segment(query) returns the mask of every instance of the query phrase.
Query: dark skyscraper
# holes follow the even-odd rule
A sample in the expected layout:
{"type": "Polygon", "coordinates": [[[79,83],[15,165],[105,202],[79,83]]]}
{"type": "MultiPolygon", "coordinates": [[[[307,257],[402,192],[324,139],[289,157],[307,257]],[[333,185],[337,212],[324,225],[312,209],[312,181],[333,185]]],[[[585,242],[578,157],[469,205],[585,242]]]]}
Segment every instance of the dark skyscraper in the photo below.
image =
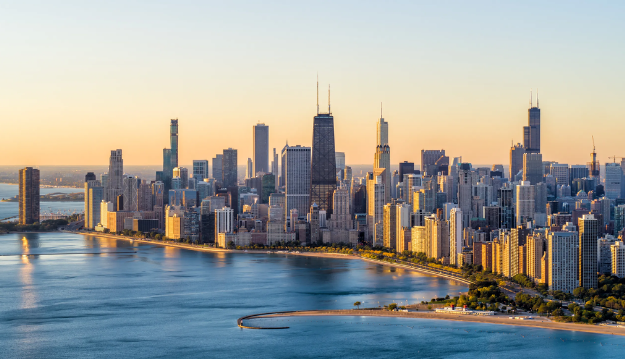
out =
{"type": "Polygon", "coordinates": [[[108,179],[105,197],[107,201],[115,202],[116,197],[123,194],[123,165],[122,150],[120,149],[111,151],[109,166],[108,179]]]}
{"type": "Polygon", "coordinates": [[[223,150],[222,168],[222,172],[223,180],[222,187],[227,187],[237,186],[238,178],[237,169],[237,150],[230,148],[223,150]]]}
{"type": "Polygon", "coordinates": [[[163,149],[163,169],[162,178],[161,178],[164,183],[166,194],[171,188],[171,180],[173,177],[173,169],[178,167],[178,119],[171,119],[170,126],[170,148],[163,149]]]}
{"type": "Polygon", "coordinates": [[[415,172],[414,167],[414,163],[412,162],[405,161],[399,164],[399,181],[403,181],[403,178],[404,174],[414,174],[415,172]]]}
{"type": "Polygon", "coordinates": [[[530,107],[528,110],[528,126],[524,126],[524,146],[527,153],[540,153],[540,147],[541,143],[540,134],[540,112],[537,95],[537,103],[535,107],[533,106],[532,97],[530,95],[530,107]]]}
{"type": "Polygon", "coordinates": [[[579,261],[578,268],[579,272],[578,276],[579,282],[579,286],[583,287],[587,289],[593,288],[597,288],[598,284],[598,279],[597,272],[598,268],[597,261],[597,241],[599,230],[598,221],[593,214],[584,214],[583,217],[578,219],[579,235],[579,261]]]}
{"type": "Polygon", "coordinates": [[[264,124],[258,124],[254,126],[253,135],[253,157],[254,173],[249,177],[254,177],[256,173],[260,172],[267,173],[271,172],[269,165],[269,127],[264,124]]]}
{"type": "Polygon", "coordinates": [[[19,170],[19,224],[32,224],[39,221],[40,209],[40,171],[31,167],[27,167],[19,170]]]}
{"type": "Polygon", "coordinates": [[[314,117],[313,128],[312,153],[311,166],[311,180],[310,203],[318,205],[319,210],[325,210],[328,218],[332,213],[332,200],[334,191],[337,187],[336,180],[336,166],[335,149],[334,126],[334,121],[329,105],[327,114],[319,113],[317,104],[317,116],[314,117]]]}

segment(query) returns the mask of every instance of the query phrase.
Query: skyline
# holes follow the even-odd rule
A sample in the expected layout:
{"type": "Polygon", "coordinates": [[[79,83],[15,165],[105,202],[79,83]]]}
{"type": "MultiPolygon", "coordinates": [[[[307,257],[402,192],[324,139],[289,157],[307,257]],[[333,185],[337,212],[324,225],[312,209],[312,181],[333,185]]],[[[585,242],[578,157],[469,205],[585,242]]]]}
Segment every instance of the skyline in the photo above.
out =
{"type": "MultiPolygon", "coordinates": [[[[543,159],[579,165],[589,161],[593,134],[600,163],[610,162],[608,156],[624,156],[618,145],[618,134],[625,129],[622,79],[625,50],[613,44],[623,43],[622,4],[604,3],[590,7],[578,2],[564,9],[560,4],[500,4],[496,3],[462,4],[394,3],[390,6],[364,2],[352,7],[349,2],[313,8],[305,4],[202,4],[191,1],[181,5],[134,3],[120,12],[95,4],[53,5],[41,3],[36,13],[29,4],[8,4],[0,17],[13,31],[2,41],[12,49],[0,74],[7,85],[0,91],[2,117],[16,122],[14,135],[4,137],[0,150],[10,154],[0,165],[106,165],[109,150],[122,148],[126,165],[160,165],[162,149],[169,146],[165,125],[172,117],[180,119],[180,163],[190,164],[194,159],[210,159],[228,147],[239,149],[239,166],[253,154],[251,128],[259,122],[270,127],[269,147],[280,149],[286,144],[312,146],[312,120],[316,112],[315,75],[319,74],[321,90],[332,84],[332,110],[335,120],[336,151],[345,152],[347,164],[367,164],[373,161],[380,102],[384,103],[384,118],[388,122],[392,164],[406,161],[419,162],[420,149],[445,149],[450,157],[462,156],[467,163],[507,164],[510,143],[523,143],[522,128],[527,122],[529,88],[539,88],[542,114],[542,147],[543,159]],[[14,150],[27,140],[40,144],[14,150]],[[236,139],[221,133],[239,133],[236,139]]],[[[327,106],[324,90],[320,92],[320,107],[327,106]]]]}

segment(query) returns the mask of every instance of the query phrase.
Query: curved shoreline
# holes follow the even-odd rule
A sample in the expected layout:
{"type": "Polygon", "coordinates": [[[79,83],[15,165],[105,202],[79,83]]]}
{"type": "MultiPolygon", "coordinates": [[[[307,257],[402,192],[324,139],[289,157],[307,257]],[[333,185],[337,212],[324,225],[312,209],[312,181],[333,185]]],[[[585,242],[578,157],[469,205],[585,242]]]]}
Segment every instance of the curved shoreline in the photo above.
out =
{"type": "Polygon", "coordinates": [[[352,309],[350,310],[316,310],[284,312],[264,313],[251,315],[239,318],[237,322],[241,328],[250,329],[286,329],[289,327],[280,327],[268,328],[243,325],[243,320],[298,316],[340,316],[363,317],[388,317],[412,319],[421,319],[454,321],[487,324],[508,325],[544,329],[583,332],[598,334],[625,336],[625,328],[606,326],[555,322],[545,318],[540,317],[530,320],[509,319],[507,315],[483,316],[445,314],[430,312],[395,312],[380,310],[352,309]]]}

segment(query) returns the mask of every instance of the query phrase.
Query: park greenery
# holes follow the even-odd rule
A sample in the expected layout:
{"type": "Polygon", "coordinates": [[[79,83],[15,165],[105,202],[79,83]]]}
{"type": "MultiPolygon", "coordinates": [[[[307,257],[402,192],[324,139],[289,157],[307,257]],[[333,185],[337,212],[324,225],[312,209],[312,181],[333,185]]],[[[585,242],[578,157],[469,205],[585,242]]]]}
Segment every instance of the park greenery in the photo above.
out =
{"type": "Polygon", "coordinates": [[[0,233],[17,232],[48,232],[57,230],[59,227],[67,225],[68,221],[65,219],[59,219],[55,220],[45,220],[41,222],[37,222],[33,224],[24,225],[20,224],[16,221],[12,222],[0,222],[0,233]]]}

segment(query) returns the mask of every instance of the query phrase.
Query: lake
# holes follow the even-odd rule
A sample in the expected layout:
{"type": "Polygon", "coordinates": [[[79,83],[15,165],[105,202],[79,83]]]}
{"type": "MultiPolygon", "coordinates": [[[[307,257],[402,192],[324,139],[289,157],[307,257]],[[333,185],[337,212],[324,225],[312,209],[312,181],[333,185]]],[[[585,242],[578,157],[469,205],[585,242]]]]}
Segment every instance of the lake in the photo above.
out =
{"type": "Polygon", "coordinates": [[[291,326],[286,330],[244,330],[237,327],[236,319],[247,314],[285,310],[353,308],[355,300],[368,307],[392,303],[412,303],[438,296],[466,291],[466,287],[438,278],[358,260],[291,256],[283,254],[210,253],[144,244],[132,244],[128,241],[64,233],[0,234],[0,349],[4,357],[27,358],[68,358],[104,357],[163,358],[359,358],[367,357],[390,358],[620,358],[625,348],[625,337],[484,324],[418,319],[351,317],[304,317],[263,320],[265,324],[291,326]]]}

